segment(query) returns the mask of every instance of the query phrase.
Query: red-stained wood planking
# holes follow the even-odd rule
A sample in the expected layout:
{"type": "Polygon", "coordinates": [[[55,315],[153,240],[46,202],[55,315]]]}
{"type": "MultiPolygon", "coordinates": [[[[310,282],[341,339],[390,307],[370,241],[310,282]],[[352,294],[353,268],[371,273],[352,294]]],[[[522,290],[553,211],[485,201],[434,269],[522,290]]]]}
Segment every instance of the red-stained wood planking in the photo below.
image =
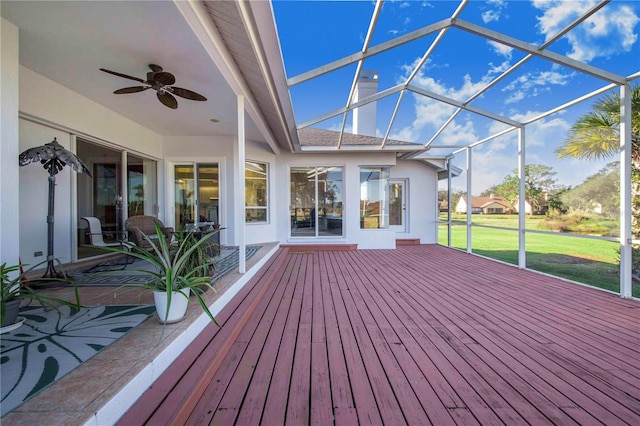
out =
{"type": "MultiPolygon", "coordinates": [[[[485,421],[498,422],[498,418],[505,420],[508,424],[521,423],[523,420],[513,408],[506,404],[501,395],[493,389],[489,383],[480,374],[462,360],[456,348],[452,346],[454,336],[446,333],[441,328],[433,329],[431,325],[428,329],[424,329],[427,333],[428,338],[433,346],[433,350],[428,353],[430,357],[439,358],[440,368],[445,371],[451,367],[460,373],[461,377],[467,382],[478,396],[478,398],[473,397],[473,393],[467,394],[466,398],[471,398],[467,405],[478,410],[484,410],[485,421]],[[496,417],[492,417],[487,409],[494,410],[496,417]]],[[[380,274],[386,265],[379,263],[366,262],[366,268],[354,266],[356,256],[351,256],[355,259],[343,265],[347,268],[354,268],[353,275],[362,274],[369,276],[370,273],[380,274]]],[[[396,279],[388,280],[387,285],[394,286],[396,279]]],[[[385,301],[388,305],[391,301],[385,301]]]]}
{"type": "Polygon", "coordinates": [[[237,419],[236,423],[240,425],[249,425],[258,424],[261,420],[268,392],[271,384],[278,352],[283,342],[283,334],[288,316],[291,310],[295,308],[292,303],[295,287],[294,283],[285,276],[280,283],[284,291],[278,294],[279,300],[273,300],[278,304],[277,311],[265,342],[262,354],[257,362],[254,375],[248,388],[237,419]]]}
{"type": "MultiPolygon", "coordinates": [[[[628,381],[628,386],[621,380],[609,373],[618,369],[611,369],[610,361],[607,357],[616,350],[615,345],[600,345],[601,336],[595,339],[597,343],[589,344],[593,340],[586,340],[586,344],[580,340],[575,340],[574,335],[587,330],[577,323],[565,324],[564,320],[552,325],[545,324],[545,318],[538,318],[537,314],[531,311],[529,321],[522,321],[519,327],[512,327],[510,336],[517,336],[526,342],[527,334],[526,329],[534,326],[537,322],[531,320],[532,315],[540,321],[548,333],[558,334],[558,339],[552,339],[535,348],[548,358],[539,360],[541,364],[548,364],[558,358],[563,365],[564,370],[573,370],[577,379],[594,384],[595,388],[603,390],[605,395],[596,392],[591,394],[594,399],[601,400],[606,403],[616,405],[620,402],[627,403],[628,399],[628,393],[637,395],[638,386],[640,382],[635,378],[628,381]],[[616,382],[626,388],[623,393],[612,387],[599,383],[593,383],[596,377],[602,377],[603,382],[616,382]],[[593,346],[599,346],[599,350],[592,356],[593,346]],[[589,374],[580,374],[580,369],[591,372],[589,374]],[[611,395],[617,401],[609,400],[611,395]],[[598,365],[602,368],[591,368],[598,365]],[[631,382],[636,382],[634,386],[631,382]],[[567,346],[571,351],[567,350],[567,346]]],[[[512,318],[523,316],[523,309],[511,311],[512,316],[503,316],[502,320],[507,321],[512,318]]],[[[546,367],[557,375],[567,374],[561,370],[554,369],[554,363],[546,367]]],[[[493,315],[500,316],[506,309],[492,308],[493,315]]],[[[589,390],[592,388],[584,383],[576,383],[576,387],[589,390]]],[[[480,304],[486,305],[496,299],[484,298],[480,304]]],[[[485,308],[478,312],[477,318],[482,318],[485,308]]],[[[563,381],[575,380],[570,376],[563,381]]],[[[530,348],[523,348],[524,351],[530,351],[530,348]]],[[[617,340],[614,335],[610,340],[617,340]]],[[[630,357],[636,357],[632,354],[627,353],[630,357]]],[[[535,359],[537,354],[531,354],[535,359]]],[[[508,323],[505,328],[511,327],[508,323]]],[[[533,343],[529,342],[530,347],[533,343]]]]}
{"type": "Polygon", "coordinates": [[[118,423],[122,425],[127,425],[145,422],[153,416],[167,420],[176,414],[176,409],[192,394],[193,388],[201,376],[203,370],[211,361],[216,352],[206,348],[216,347],[225,343],[234,330],[233,326],[234,318],[241,318],[245,311],[239,307],[244,303],[250,303],[252,297],[260,291],[260,283],[269,278],[274,272],[287,258],[287,250],[283,249],[273,256],[263,267],[243,288],[215,318],[222,327],[221,329],[213,324],[207,326],[182,353],[124,415],[118,423]]]}
{"type": "MultiPolygon", "coordinates": [[[[526,374],[521,378],[512,374],[502,363],[508,354],[502,353],[500,357],[493,358],[487,365],[498,365],[505,381],[502,385],[507,384],[534,403],[530,408],[535,407],[555,422],[568,424],[572,421],[560,410],[550,405],[546,399],[536,392],[530,383],[542,383],[535,374],[526,374]]],[[[438,315],[440,323],[446,327],[464,344],[465,349],[469,349],[482,359],[486,359],[487,355],[482,345],[475,344],[480,335],[472,332],[467,333],[459,332],[467,328],[465,320],[467,316],[464,312],[458,312],[459,318],[457,322],[448,321],[444,314],[438,315]],[[451,327],[461,326],[461,330],[451,330],[451,327]]],[[[480,370],[484,368],[479,362],[468,354],[466,350],[460,350],[459,352],[469,364],[480,370]]],[[[456,306],[447,306],[446,298],[440,298],[438,302],[434,301],[434,305],[440,305],[444,311],[454,312],[456,306]]],[[[422,296],[416,292],[405,299],[408,307],[422,296]]],[[[418,306],[415,311],[417,316],[419,311],[425,312],[438,311],[434,307],[428,306],[424,307],[418,306]]],[[[441,292],[433,292],[428,296],[432,298],[438,298],[441,292]]],[[[492,377],[492,372],[488,371],[482,375],[488,377],[492,377]]],[[[490,381],[496,386],[497,381],[494,379],[490,381]]],[[[530,413],[536,418],[536,412],[530,413]]],[[[539,424],[539,417],[536,421],[532,421],[539,424]]],[[[414,289],[407,289],[408,293],[414,289]]],[[[385,290],[381,286],[381,291],[385,290]]],[[[563,400],[561,404],[567,402],[563,400]]],[[[391,292],[388,296],[392,296],[391,292]]]]}
{"type": "Polygon", "coordinates": [[[640,303],[436,245],[416,245],[387,250],[285,252],[281,265],[257,276],[254,289],[243,291],[243,302],[233,301],[234,311],[219,332],[205,331],[151,390],[169,395],[145,400],[144,410],[133,408],[126,419],[134,419],[130,413],[162,412],[166,419],[180,419],[189,424],[395,424],[640,424],[640,367],[633,361],[640,358],[640,303]],[[208,383],[193,384],[195,367],[209,371],[208,383]],[[167,401],[185,401],[198,400],[195,408],[168,406],[167,401]],[[170,411],[191,409],[190,417],[176,417],[170,411]],[[194,394],[171,397],[177,390],[194,394]],[[239,313],[250,306],[251,316],[239,313]],[[178,371],[189,384],[180,384],[178,371]],[[220,345],[221,335],[232,341],[220,345]]]}
{"type": "Polygon", "coordinates": [[[358,419],[349,378],[344,352],[345,348],[340,333],[336,308],[333,303],[331,292],[331,288],[337,284],[336,276],[331,264],[329,253],[323,252],[318,255],[321,291],[324,313],[324,325],[326,336],[326,348],[328,367],[327,377],[329,381],[335,424],[358,424],[358,419]]]}
{"type": "Polygon", "coordinates": [[[201,395],[193,395],[197,401],[183,423],[188,424],[227,424],[232,423],[238,412],[238,406],[237,399],[243,397],[246,385],[253,371],[250,363],[258,357],[256,353],[263,342],[262,335],[263,329],[258,333],[258,337],[254,340],[255,332],[265,311],[269,308],[272,296],[278,288],[278,284],[283,282],[284,278],[293,267],[291,261],[289,260],[279,269],[279,273],[270,281],[263,286],[263,296],[259,299],[254,300],[255,305],[233,341],[234,345],[233,350],[222,359],[219,368],[213,372],[209,382],[201,381],[201,395]]]}
{"type": "Polygon", "coordinates": [[[333,270],[335,281],[330,287],[331,298],[335,311],[339,334],[342,343],[341,347],[330,345],[333,359],[339,357],[341,351],[344,358],[351,386],[351,390],[357,416],[360,424],[375,425],[383,424],[382,417],[377,405],[373,389],[368,377],[357,342],[353,325],[348,316],[347,307],[344,302],[343,294],[348,292],[348,286],[344,279],[341,269],[336,260],[334,253],[330,253],[331,260],[327,265],[333,270]]]}
{"type": "Polygon", "coordinates": [[[293,367],[293,359],[295,351],[295,345],[303,298],[304,286],[298,284],[298,274],[304,274],[304,270],[301,266],[304,256],[297,255],[292,257],[296,265],[295,269],[288,278],[294,287],[294,291],[291,300],[291,306],[284,327],[282,336],[282,340],[273,369],[272,379],[270,384],[269,391],[266,397],[265,406],[263,413],[263,419],[267,425],[269,421],[274,424],[284,424],[287,411],[287,405],[293,367]]]}
{"type": "MultiPolygon", "coordinates": [[[[348,267],[351,271],[351,280],[355,285],[350,293],[359,308],[360,315],[368,325],[370,339],[396,396],[407,424],[421,424],[427,417],[433,424],[447,424],[453,422],[448,412],[438,403],[440,410],[428,406],[432,401],[429,394],[422,393],[428,385],[425,380],[421,380],[411,372],[411,361],[405,358],[406,351],[396,331],[390,324],[388,317],[394,314],[387,309],[380,309],[376,302],[382,300],[371,293],[379,276],[373,269],[371,264],[363,265],[358,265],[358,259],[353,259],[348,267]],[[424,399],[424,403],[420,401],[418,396],[424,399]]],[[[366,350],[367,341],[363,346],[366,350]]]]}
{"type": "MultiPolygon", "coordinates": [[[[563,365],[552,362],[557,355],[550,345],[564,343],[563,338],[537,343],[528,341],[526,328],[534,328],[539,322],[545,323],[544,318],[540,318],[536,309],[528,309],[524,306],[510,312],[511,315],[505,313],[505,306],[520,296],[521,291],[516,287],[508,289],[503,288],[492,297],[483,297],[476,305],[470,302],[472,292],[476,290],[472,287],[466,287],[463,293],[458,286],[454,286],[457,296],[451,304],[465,311],[464,315],[469,315],[470,308],[475,310],[474,318],[479,321],[486,321],[485,318],[498,317],[491,326],[493,336],[501,332],[512,348],[516,347],[529,358],[537,361],[542,374],[549,380],[559,377],[558,385],[569,393],[578,406],[589,407],[589,411],[605,421],[612,422],[635,417],[628,409],[607,395],[608,392],[617,392],[605,382],[596,383],[596,388],[585,384],[593,377],[588,369],[583,370],[583,374],[570,375],[567,370],[573,369],[574,364],[565,358],[563,365]],[[523,321],[520,328],[512,325],[514,317],[528,316],[529,321],[523,321]],[[609,412],[609,407],[618,414],[619,418],[609,412]],[[511,297],[507,297],[506,291],[512,292],[511,297]],[[508,330],[505,334],[502,329],[508,330]]],[[[547,324],[540,325],[548,328],[547,332],[565,328],[565,322],[561,320],[551,325],[547,324]]],[[[618,397],[637,409],[637,399],[626,398],[623,391],[618,391],[618,397]]],[[[440,308],[444,314],[448,306],[441,300],[432,302],[432,308],[440,308]]],[[[490,293],[491,282],[482,282],[481,294],[490,293]]],[[[600,355],[604,358],[608,349],[602,346],[600,355]]],[[[608,362],[600,362],[603,369],[610,368],[608,362]]],[[[513,269],[503,265],[494,269],[497,274],[501,268],[513,269]]],[[[538,302],[532,293],[528,302],[538,302]]],[[[564,339],[572,339],[571,333],[565,333],[564,339]]],[[[523,282],[528,286],[535,286],[536,282],[523,282]]],[[[530,278],[537,279],[537,274],[530,274],[530,278]]],[[[440,270],[436,275],[447,275],[440,270]]],[[[511,280],[499,283],[502,286],[511,280]]],[[[409,294],[408,299],[415,300],[409,294]]],[[[626,391],[634,387],[627,386],[626,391]]],[[[579,327],[576,323],[571,327],[579,327]]],[[[436,293],[437,297],[442,293],[436,293]]],[[[494,285],[496,280],[494,275],[494,285]]]]}
{"type": "Polygon", "coordinates": [[[327,329],[325,321],[325,312],[330,311],[323,297],[323,280],[326,276],[326,272],[321,272],[320,256],[314,256],[312,263],[313,274],[311,278],[312,292],[312,307],[311,362],[311,398],[310,425],[325,425],[333,423],[334,418],[330,380],[332,372],[329,368],[327,348],[327,329]]]}
{"type": "MultiPolygon", "coordinates": [[[[202,398],[198,405],[206,407],[216,406],[217,410],[213,414],[206,422],[223,425],[233,424],[240,411],[241,405],[246,410],[256,410],[250,415],[258,421],[263,407],[255,403],[251,407],[243,403],[250,381],[254,387],[254,373],[265,349],[265,343],[278,312],[285,288],[283,278],[274,281],[274,285],[267,291],[249,319],[237,339],[237,343],[243,343],[243,348],[239,344],[238,349],[243,349],[242,354],[239,353],[238,362],[231,380],[227,381],[214,376],[214,380],[226,384],[226,388],[221,400],[215,403],[207,398],[202,398]]],[[[259,380],[271,372],[262,367],[257,379],[259,387],[259,380]]]]}
{"type": "Polygon", "coordinates": [[[294,352],[292,362],[292,369],[285,423],[292,424],[308,424],[310,416],[310,403],[311,351],[312,305],[312,261],[312,255],[298,254],[302,257],[301,268],[296,285],[303,287],[302,302],[301,306],[294,352]]]}

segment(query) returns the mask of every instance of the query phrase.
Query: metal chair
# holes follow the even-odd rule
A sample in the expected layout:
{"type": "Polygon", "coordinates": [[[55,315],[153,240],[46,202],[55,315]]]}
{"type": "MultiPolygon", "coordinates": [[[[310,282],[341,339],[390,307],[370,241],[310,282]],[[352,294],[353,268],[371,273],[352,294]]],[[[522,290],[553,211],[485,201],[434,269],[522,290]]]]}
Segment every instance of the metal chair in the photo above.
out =
{"type": "Polygon", "coordinates": [[[123,235],[123,232],[115,233],[102,230],[101,222],[98,218],[94,217],[82,217],[81,219],[87,222],[89,231],[87,234],[90,240],[90,244],[94,246],[105,247],[113,247],[122,245],[122,239],[124,238],[119,238],[118,241],[108,243],[104,241],[104,235],[107,234],[119,235],[123,235]]]}
{"type": "MultiPolygon", "coordinates": [[[[89,236],[90,244],[95,247],[117,247],[126,248],[125,242],[127,238],[126,231],[106,231],[102,230],[101,221],[95,217],[82,217],[81,219],[87,223],[88,227],[87,235],[89,236]],[[105,242],[104,237],[106,235],[113,235],[117,241],[109,242],[105,242]]],[[[130,263],[128,254],[124,259],[124,263],[121,265],[123,270],[130,263]]],[[[100,265],[96,265],[88,270],[89,272],[100,265]]]]}

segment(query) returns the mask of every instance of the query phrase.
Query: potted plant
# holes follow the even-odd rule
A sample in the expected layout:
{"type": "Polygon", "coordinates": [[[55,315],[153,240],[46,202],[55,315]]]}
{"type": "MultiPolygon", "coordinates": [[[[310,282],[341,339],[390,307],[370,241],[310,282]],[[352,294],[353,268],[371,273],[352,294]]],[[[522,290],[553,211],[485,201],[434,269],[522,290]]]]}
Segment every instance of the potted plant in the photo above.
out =
{"type": "Polygon", "coordinates": [[[0,264],[0,321],[1,327],[7,327],[16,324],[21,303],[25,300],[32,300],[37,302],[44,307],[55,308],[59,305],[65,305],[74,307],[77,309],[81,308],[78,290],[73,281],[69,279],[59,278],[52,279],[44,278],[38,278],[38,281],[63,281],[73,284],[74,290],[75,301],[72,302],[41,293],[26,284],[26,275],[34,269],[46,262],[42,262],[29,268],[27,271],[23,271],[24,264],[7,265],[5,261],[5,263],[0,264]]]}
{"type": "MultiPolygon", "coordinates": [[[[208,289],[215,291],[211,283],[211,272],[215,265],[211,257],[206,255],[207,241],[212,234],[208,234],[199,239],[189,233],[176,234],[177,244],[171,246],[165,238],[161,238],[163,234],[161,227],[156,222],[155,231],[158,238],[152,238],[142,233],[150,247],[144,248],[130,242],[124,242],[126,248],[108,247],[103,247],[104,250],[130,256],[148,262],[153,268],[134,270],[134,272],[148,276],[147,282],[141,283],[125,283],[122,287],[132,287],[145,288],[153,291],[158,319],[163,324],[179,321],[185,317],[190,294],[193,293],[202,309],[217,326],[218,324],[201,295],[208,289]]],[[[101,273],[129,273],[133,271],[110,271],[101,273]]]]}

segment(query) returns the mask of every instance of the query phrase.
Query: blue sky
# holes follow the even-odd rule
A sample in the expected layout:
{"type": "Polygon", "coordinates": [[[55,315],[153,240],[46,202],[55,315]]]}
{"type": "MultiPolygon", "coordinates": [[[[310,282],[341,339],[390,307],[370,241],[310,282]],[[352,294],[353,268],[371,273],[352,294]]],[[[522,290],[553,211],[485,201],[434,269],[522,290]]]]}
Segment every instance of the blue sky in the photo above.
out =
{"type": "MultiPolygon", "coordinates": [[[[288,78],[362,50],[375,4],[371,1],[314,1],[274,0],[273,5],[288,78]]],[[[412,81],[415,86],[462,101],[466,100],[493,79],[524,57],[525,53],[451,27],[412,81]]],[[[605,86],[608,82],[535,57],[470,104],[520,122],[605,86]]],[[[549,50],[626,77],[640,71],[640,1],[613,1],[552,45],[549,50]]],[[[569,1],[552,0],[514,1],[469,1],[460,15],[460,19],[535,45],[541,45],[597,2],[589,0],[569,1]]],[[[551,165],[561,184],[576,185],[614,159],[589,162],[555,158],[555,148],[562,143],[575,119],[589,110],[595,99],[590,99],[526,127],[527,163],[551,165]]],[[[386,1],[369,46],[373,46],[450,17],[459,5],[458,1],[386,1]]],[[[300,123],[345,106],[356,68],[355,64],[291,88],[296,120],[300,123]]],[[[425,144],[453,111],[452,107],[418,95],[408,94],[404,98],[390,133],[391,138],[425,144]]],[[[473,195],[499,182],[517,166],[516,154],[517,134],[512,132],[473,151],[473,195]]],[[[379,75],[379,91],[405,81],[436,37],[434,33],[365,60],[363,70],[376,70],[379,75]]],[[[459,146],[483,139],[503,128],[504,124],[464,111],[433,143],[437,146],[459,146]]],[[[397,99],[395,95],[377,102],[378,135],[384,136],[397,99]]],[[[342,122],[342,115],[316,125],[316,127],[338,130],[342,122]]],[[[464,169],[465,156],[457,156],[454,163],[464,169]]],[[[463,175],[454,186],[464,188],[463,175]]],[[[434,153],[446,153],[452,149],[434,149],[434,153]]],[[[349,117],[346,131],[350,131],[351,122],[349,117]]]]}

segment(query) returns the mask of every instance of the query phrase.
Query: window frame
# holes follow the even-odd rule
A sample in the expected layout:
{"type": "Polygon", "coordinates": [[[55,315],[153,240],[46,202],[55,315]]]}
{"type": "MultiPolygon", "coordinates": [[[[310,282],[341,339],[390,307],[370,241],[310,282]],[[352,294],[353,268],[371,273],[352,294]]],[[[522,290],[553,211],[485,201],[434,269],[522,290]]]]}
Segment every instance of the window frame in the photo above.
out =
{"type": "Polygon", "coordinates": [[[389,186],[391,178],[391,166],[378,166],[360,165],[358,170],[360,187],[359,214],[360,225],[359,229],[368,231],[375,230],[389,230],[389,186]],[[376,171],[383,175],[384,173],[386,182],[384,186],[387,197],[387,200],[378,200],[379,206],[378,221],[379,225],[376,227],[367,227],[366,216],[363,216],[363,202],[367,202],[362,197],[362,187],[363,183],[362,178],[362,174],[363,170],[376,171]]]}
{"type": "Polygon", "coordinates": [[[245,214],[245,223],[249,225],[256,224],[266,224],[270,223],[269,194],[270,194],[269,185],[270,180],[269,177],[270,171],[269,162],[246,159],[244,172],[245,174],[245,214]],[[247,165],[247,164],[251,163],[264,166],[265,179],[264,177],[265,185],[264,206],[252,205],[247,205],[248,182],[251,180],[258,180],[259,178],[246,176],[248,170],[247,165]],[[247,213],[249,210],[265,211],[265,220],[249,220],[247,213]]]}

